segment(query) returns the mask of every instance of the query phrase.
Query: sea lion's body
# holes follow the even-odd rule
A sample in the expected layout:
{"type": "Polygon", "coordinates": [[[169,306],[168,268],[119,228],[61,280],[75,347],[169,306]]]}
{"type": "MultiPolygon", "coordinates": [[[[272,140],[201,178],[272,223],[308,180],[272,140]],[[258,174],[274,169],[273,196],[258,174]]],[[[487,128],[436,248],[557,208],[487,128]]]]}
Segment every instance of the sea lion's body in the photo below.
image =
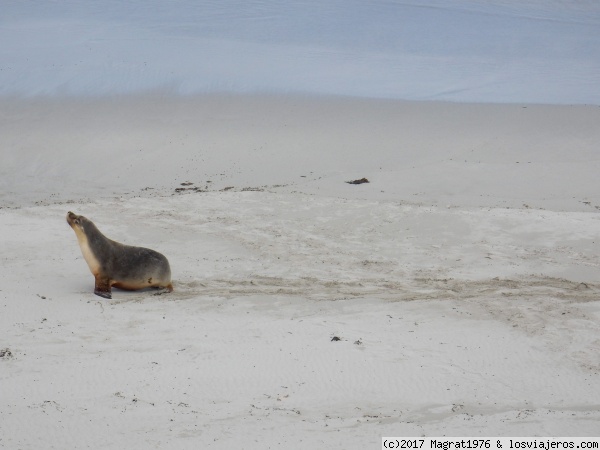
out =
{"type": "Polygon", "coordinates": [[[171,274],[169,262],[165,256],[153,250],[147,248],[130,246],[122,244],[105,237],[91,221],[83,216],[79,216],[69,211],[67,215],[67,221],[75,232],[83,255],[95,279],[95,288],[94,293],[105,298],[111,298],[111,286],[127,290],[137,290],[150,287],[162,288],[172,292],[171,274]]]}

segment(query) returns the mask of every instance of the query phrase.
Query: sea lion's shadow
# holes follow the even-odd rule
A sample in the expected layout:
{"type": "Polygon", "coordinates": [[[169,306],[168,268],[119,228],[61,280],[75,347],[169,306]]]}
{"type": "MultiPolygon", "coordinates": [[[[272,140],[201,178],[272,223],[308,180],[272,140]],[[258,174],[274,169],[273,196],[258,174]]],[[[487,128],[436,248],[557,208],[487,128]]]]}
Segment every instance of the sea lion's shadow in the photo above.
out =
{"type": "Polygon", "coordinates": [[[133,291],[131,290],[125,290],[113,287],[112,292],[112,299],[103,299],[99,296],[96,296],[99,301],[105,300],[111,304],[132,303],[140,303],[146,300],[157,297],[166,296],[171,293],[168,289],[160,288],[153,288],[151,287],[133,291]]]}

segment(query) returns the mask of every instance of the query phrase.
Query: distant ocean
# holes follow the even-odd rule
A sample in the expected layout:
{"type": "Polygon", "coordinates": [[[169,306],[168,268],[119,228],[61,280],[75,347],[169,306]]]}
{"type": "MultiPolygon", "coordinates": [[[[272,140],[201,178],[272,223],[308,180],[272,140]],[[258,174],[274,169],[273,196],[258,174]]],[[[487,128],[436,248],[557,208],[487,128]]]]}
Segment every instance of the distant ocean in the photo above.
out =
{"type": "Polygon", "coordinates": [[[60,2],[3,0],[0,15],[0,95],[88,95],[95,96],[159,90],[181,94],[212,92],[235,92],[304,93],[418,100],[584,104],[600,104],[600,1],[518,0],[387,0],[263,0],[177,1],[139,0],[125,1],[65,0],[60,2]]]}

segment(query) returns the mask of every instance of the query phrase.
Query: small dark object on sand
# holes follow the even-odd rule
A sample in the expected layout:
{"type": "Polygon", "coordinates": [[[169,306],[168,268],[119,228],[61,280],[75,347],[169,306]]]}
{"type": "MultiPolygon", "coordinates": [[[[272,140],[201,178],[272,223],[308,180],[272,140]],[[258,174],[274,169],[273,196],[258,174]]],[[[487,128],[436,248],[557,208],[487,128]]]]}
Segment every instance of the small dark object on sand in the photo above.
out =
{"type": "Polygon", "coordinates": [[[341,338],[337,336],[333,336],[331,339],[331,341],[341,341],[341,338]]]}
{"type": "Polygon", "coordinates": [[[363,179],[359,179],[351,181],[348,181],[345,183],[357,185],[360,184],[369,183],[369,180],[366,178],[361,178],[363,179]]]}

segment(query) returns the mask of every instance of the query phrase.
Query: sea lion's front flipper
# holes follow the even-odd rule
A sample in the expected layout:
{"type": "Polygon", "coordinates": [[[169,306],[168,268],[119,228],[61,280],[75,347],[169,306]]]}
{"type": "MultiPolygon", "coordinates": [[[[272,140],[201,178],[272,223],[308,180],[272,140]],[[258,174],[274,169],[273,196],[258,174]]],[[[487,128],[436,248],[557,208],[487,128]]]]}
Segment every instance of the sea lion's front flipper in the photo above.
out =
{"type": "Polygon", "coordinates": [[[112,299],[110,281],[108,277],[103,277],[99,275],[95,275],[95,288],[94,293],[97,295],[107,299],[112,299]]]}

